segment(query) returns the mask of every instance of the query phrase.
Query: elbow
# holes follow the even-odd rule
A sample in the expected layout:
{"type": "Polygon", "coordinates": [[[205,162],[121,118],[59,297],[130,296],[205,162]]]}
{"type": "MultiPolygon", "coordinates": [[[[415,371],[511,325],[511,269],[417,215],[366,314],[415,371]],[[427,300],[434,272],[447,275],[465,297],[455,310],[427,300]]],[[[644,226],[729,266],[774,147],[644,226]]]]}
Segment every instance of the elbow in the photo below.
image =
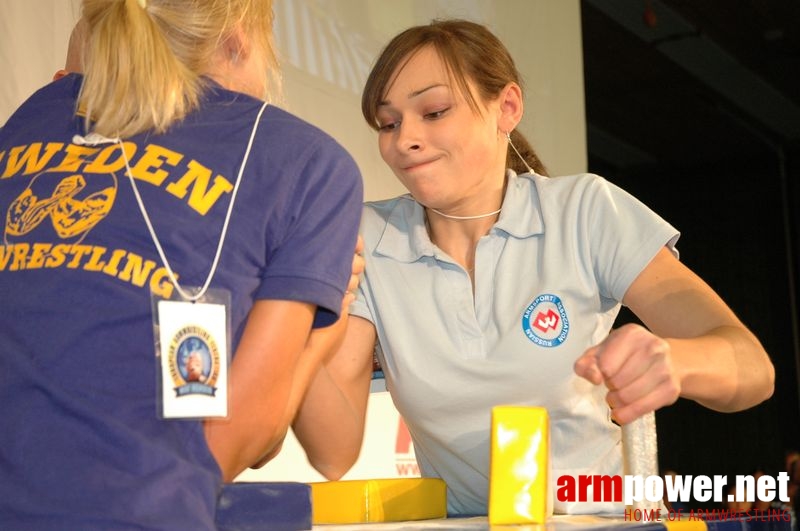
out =
{"type": "Polygon", "coordinates": [[[742,411],[756,406],[768,400],[773,396],[775,388],[775,370],[774,366],[768,356],[763,363],[761,369],[752,372],[758,377],[747,379],[748,383],[746,388],[747,392],[740,394],[740,399],[736,401],[730,410],[731,412],[742,411]]]}
{"type": "Polygon", "coordinates": [[[207,421],[205,427],[206,440],[210,450],[220,468],[223,482],[233,482],[239,474],[248,468],[259,468],[279,454],[286,435],[286,430],[273,429],[260,437],[249,436],[249,432],[228,430],[223,422],[207,421]]]}
{"type": "Polygon", "coordinates": [[[755,336],[750,333],[751,341],[750,350],[745,350],[749,356],[741,356],[736,372],[739,385],[738,399],[739,407],[735,410],[742,410],[757,406],[773,396],[775,389],[775,367],[769,355],[755,336]]]}
{"type": "Polygon", "coordinates": [[[756,374],[760,373],[760,378],[758,378],[756,386],[752,394],[753,402],[750,407],[760,404],[773,396],[775,387],[775,367],[768,355],[764,352],[764,357],[761,369],[756,374]]]}
{"type": "Polygon", "coordinates": [[[232,482],[244,471],[249,468],[256,469],[260,468],[277,456],[282,446],[281,441],[274,449],[262,455],[257,459],[251,460],[245,457],[246,451],[241,452],[239,459],[231,459],[224,463],[218,460],[222,474],[222,478],[223,482],[228,483],[232,482]]]}
{"type": "Polygon", "coordinates": [[[335,481],[339,480],[353,467],[357,460],[359,452],[349,452],[348,454],[339,456],[335,459],[325,461],[309,459],[310,465],[329,481],[335,481]]]}
{"type": "Polygon", "coordinates": [[[773,396],[775,387],[775,370],[774,366],[771,361],[768,360],[767,363],[768,367],[767,368],[766,382],[764,386],[764,394],[762,400],[762,402],[767,400],[773,396]]]}
{"type": "Polygon", "coordinates": [[[337,481],[341,479],[349,469],[349,467],[335,468],[337,467],[322,467],[317,469],[324,477],[328,481],[337,481]]]}

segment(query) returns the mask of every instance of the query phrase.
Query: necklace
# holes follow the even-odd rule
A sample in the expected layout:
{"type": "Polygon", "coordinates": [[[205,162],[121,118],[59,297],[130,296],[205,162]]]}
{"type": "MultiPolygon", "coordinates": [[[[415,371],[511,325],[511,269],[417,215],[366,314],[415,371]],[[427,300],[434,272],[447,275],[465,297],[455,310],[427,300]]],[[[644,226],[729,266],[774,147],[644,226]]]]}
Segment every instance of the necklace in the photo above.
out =
{"type": "Polygon", "coordinates": [[[492,212],[487,213],[478,215],[470,216],[459,216],[449,215],[428,206],[429,210],[430,210],[443,217],[456,220],[467,220],[478,219],[488,217],[500,213],[503,207],[492,212]]]}

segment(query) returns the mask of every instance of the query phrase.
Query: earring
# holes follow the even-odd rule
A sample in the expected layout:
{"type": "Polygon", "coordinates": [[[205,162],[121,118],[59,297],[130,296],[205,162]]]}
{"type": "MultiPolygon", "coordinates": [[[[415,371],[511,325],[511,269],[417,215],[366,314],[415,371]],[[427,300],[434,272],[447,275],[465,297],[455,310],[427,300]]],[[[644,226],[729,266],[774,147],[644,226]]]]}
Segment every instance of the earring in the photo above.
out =
{"type": "Polygon", "coordinates": [[[511,139],[510,132],[505,132],[506,137],[509,144],[530,174],[534,174],[534,171],[529,165],[525,159],[520,153],[515,146],[511,139]]]}

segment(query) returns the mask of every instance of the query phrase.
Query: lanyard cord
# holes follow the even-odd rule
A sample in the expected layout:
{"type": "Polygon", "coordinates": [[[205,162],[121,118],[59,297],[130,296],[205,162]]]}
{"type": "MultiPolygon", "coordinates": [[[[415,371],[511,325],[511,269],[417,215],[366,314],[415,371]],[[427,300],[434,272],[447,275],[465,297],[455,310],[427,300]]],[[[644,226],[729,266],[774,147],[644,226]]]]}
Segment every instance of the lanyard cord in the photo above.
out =
{"type": "Polygon", "coordinates": [[[243,157],[232,193],[216,252],[211,268],[204,284],[196,294],[192,295],[186,292],[179,284],[166,256],[147,212],[132,174],[126,151],[122,142],[119,138],[110,139],[94,133],[90,133],[85,137],[76,134],[72,142],[81,145],[96,145],[111,142],[120,146],[130,182],[139,207],[154,244],[170,279],[175,288],[184,299],[193,302],[201,299],[208,289],[217,268],[239,187],[246,164],[248,160],[261,117],[269,103],[265,102],[260,109],[253,126],[245,153],[243,157]]]}

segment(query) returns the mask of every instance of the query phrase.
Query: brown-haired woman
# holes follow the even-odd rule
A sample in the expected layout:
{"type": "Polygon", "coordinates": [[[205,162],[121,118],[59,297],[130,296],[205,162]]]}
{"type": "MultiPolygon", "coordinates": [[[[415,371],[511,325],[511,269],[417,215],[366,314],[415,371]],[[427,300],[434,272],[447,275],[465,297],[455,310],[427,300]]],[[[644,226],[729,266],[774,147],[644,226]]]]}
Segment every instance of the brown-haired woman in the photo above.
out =
{"type": "MultiPolygon", "coordinates": [[[[515,130],[524,112],[520,77],[506,48],[485,26],[462,20],[443,20],[405,30],[389,42],[370,73],[363,93],[362,110],[367,123],[377,131],[380,154],[410,194],[366,205],[361,230],[365,243],[366,273],[353,306],[344,346],[354,358],[366,357],[376,345],[389,391],[412,436],[422,475],[444,478],[448,486],[448,511],[454,515],[487,514],[490,411],[498,403],[546,406],[551,422],[553,474],[621,474],[620,425],[686,397],[718,411],[738,411],[764,401],[773,392],[774,368],[758,340],[708,286],[676,259],[678,231],[634,198],[595,174],[545,178],[543,165],[515,130]],[[630,325],[611,331],[621,303],[631,308],[646,326],[630,325]]],[[[623,509],[617,503],[556,503],[555,512],[614,512],[623,509]]]]}

